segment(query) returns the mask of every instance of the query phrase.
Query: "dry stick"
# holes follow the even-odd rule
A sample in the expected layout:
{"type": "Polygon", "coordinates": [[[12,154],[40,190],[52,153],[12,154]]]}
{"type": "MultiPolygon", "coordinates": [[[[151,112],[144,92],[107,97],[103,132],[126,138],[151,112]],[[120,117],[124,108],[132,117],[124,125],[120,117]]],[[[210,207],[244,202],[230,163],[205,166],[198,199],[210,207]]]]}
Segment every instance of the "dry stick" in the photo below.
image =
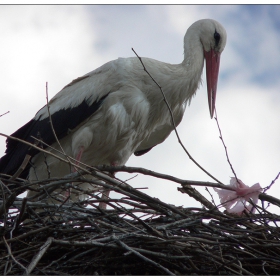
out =
{"type": "Polygon", "coordinates": [[[46,150],[38,147],[37,146],[30,143],[21,139],[14,137],[6,135],[2,133],[0,133],[0,135],[5,137],[11,139],[21,142],[34,148],[40,151],[41,152],[48,154],[68,164],[72,164],[72,166],[74,166],[79,169],[84,171],[88,174],[91,174],[91,172],[83,168],[82,168],[76,164],[69,162],[69,160],[66,160],[46,150]]]}
{"type": "Polygon", "coordinates": [[[178,141],[190,159],[204,172],[214,180],[219,183],[222,184],[221,182],[208,172],[196,161],[194,159],[187,150],[183,144],[181,140],[177,131],[173,115],[172,111],[164,93],[161,86],[156,81],[147,70],[143,62],[141,57],[139,56],[138,55],[132,47],[132,50],[138,58],[140,61],[145,71],[153,81],[159,88],[163,96],[165,102],[167,106],[171,116],[172,124],[174,128],[175,133],[177,137],[178,141]]]}
{"type": "MultiPolygon", "coordinates": [[[[259,199],[264,200],[265,200],[274,204],[280,206],[279,202],[280,202],[278,199],[268,195],[264,194],[276,181],[279,177],[280,175],[280,171],[276,176],[274,180],[272,180],[271,184],[265,188],[263,189],[263,193],[259,194],[259,199]]],[[[220,138],[222,142],[225,149],[227,160],[234,175],[238,184],[239,184],[239,181],[231,163],[229,159],[229,158],[226,145],[225,144],[222,135],[218,120],[216,109],[215,110],[215,118],[220,135],[220,138]]]]}
{"type": "Polygon", "coordinates": [[[2,236],[4,244],[6,245],[8,252],[9,255],[17,265],[19,265],[25,272],[27,271],[26,267],[23,266],[20,262],[16,260],[11,251],[11,249],[4,236],[2,236]]]}
{"type": "MultiPolygon", "coordinates": [[[[99,170],[114,172],[140,173],[141,174],[151,176],[158,178],[168,180],[177,183],[181,184],[183,186],[188,185],[205,186],[219,188],[227,190],[234,191],[231,187],[221,184],[209,182],[197,181],[185,180],[165,174],[160,173],[152,171],[147,169],[135,167],[119,166],[111,166],[99,165],[95,167],[99,170]]],[[[280,200],[264,193],[259,194],[259,199],[269,202],[280,207],[280,200]]],[[[280,175],[280,172],[272,182],[271,185],[277,180],[280,175]]]]}
{"type": "Polygon", "coordinates": [[[1,117],[11,112],[9,111],[6,112],[1,115],[0,116],[1,117]]]}
{"type": "Polygon", "coordinates": [[[72,163],[71,162],[69,158],[65,152],[62,146],[61,145],[59,140],[57,136],[53,125],[52,118],[50,113],[48,97],[48,82],[46,82],[46,94],[47,106],[48,112],[51,128],[53,132],[54,138],[55,136],[56,141],[60,148],[64,156],[68,159],[70,165],[70,167],[72,163]]]}
{"type": "MultiPolygon", "coordinates": [[[[109,243],[102,243],[95,241],[71,241],[59,240],[53,239],[53,243],[69,247],[77,246],[82,247],[92,247],[92,246],[96,247],[111,248],[118,249],[119,247],[120,246],[107,242],[109,243]]],[[[178,259],[183,258],[191,258],[188,256],[174,256],[172,257],[171,255],[158,252],[156,252],[140,248],[133,247],[129,247],[140,252],[154,256],[168,258],[174,258],[178,259]]],[[[123,236],[131,236],[135,235],[136,237],[140,235],[135,234],[131,233],[133,234],[127,234],[123,236]]],[[[114,238],[110,236],[109,239],[111,240],[114,238]]],[[[121,238],[124,239],[123,237],[118,237],[119,240],[121,238]]],[[[145,235],[145,238],[150,236],[145,235]]],[[[104,238],[108,240],[108,237],[104,238]]]]}
{"type": "Polygon", "coordinates": [[[30,274],[36,266],[45,253],[52,243],[53,239],[52,237],[49,237],[45,243],[40,247],[39,251],[36,256],[35,255],[33,259],[27,268],[24,274],[25,275],[30,275],[30,274]]]}
{"type": "Polygon", "coordinates": [[[20,175],[26,167],[31,157],[30,155],[26,154],[24,159],[22,163],[18,169],[11,178],[11,180],[15,180],[16,178],[20,176],[20,175]]]}
{"type": "Polygon", "coordinates": [[[118,244],[123,248],[130,252],[134,253],[135,255],[141,259],[142,259],[147,262],[157,267],[165,272],[169,275],[175,276],[175,274],[173,273],[168,269],[146,257],[135,250],[128,246],[124,243],[115,237],[113,235],[113,238],[116,242],[118,244]]]}
{"type": "Polygon", "coordinates": [[[154,177],[171,181],[178,183],[182,185],[189,185],[204,186],[215,187],[219,188],[233,191],[231,187],[218,183],[217,183],[202,181],[185,180],[169,175],[153,171],[143,168],[134,167],[120,166],[113,166],[99,165],[95,167],[99,170],[114,172],[138,173],[154,177]]]}
{"type": "MultiPolygon", "coordinates": [[[[23,143],[32,147],[40,151],[41,152],[46,153],[66,163],[68,163],[70,162],[48,151],[38,147],[28,142],[18,138],[11,136],[6,135],[2,133],[0,133],[0,135],[23,143]]],[[[116,181],[112,180],[113,179],[109,176],[105,174],[99,172],[98,173],[96,168],[90,167],[92,171],[96,171],[94,175],[103,180],[108,181],[111,183],[113,182],[113,184],[117,184],[116,181]]],[[[72,163],[72,165],[78,169],[82,170],[83,171],[87,173],[85,174],[91,174],[93,173],[87,170],[76,164],[72,163]]],[[[126,184],[120,180],[119,181],[118,183],[120,183],[126,184]]]]}
{"type": "MultiPolygon", "coordinates": [[[[34,230],[30,231],[21,235],[8,240],[9,243],[15,242],[19,241],[19,240],[27,237],[31,235],[48,229],[49,228],[51,227],[48,226],[47,226],[34,230]]],[[[0,241],[0,245],[2,245],[4,242],[5,241],[0,241]]]]}
{"type": "MultiPolygon", "coordinates": [[[[39,148],[38,150],[41,152],[46,153],[64,162],[69,164],[70,163],[77,171],[78,169],[80,170],[76,172],[80,175],[84,174],[80,171],[86,172],[86,174],[91,174],[90,170],[96,170],[97,169],[84,163],[80,161],[78,161],[72,157],[53,147],[49,145],[40,139],[37,138],[33,136],[31,136],[32,138],[41,143],[45,146],[58,153],[67,157],[68,161],[51,152],[49,152],[46,150],[39,148]],[[85,168],[86,168],[90,169],[88,170],[84,169],[85,168]],[[81,166],[83,166],[85,167],[83,168],[81,166]],[[77,163],[72,163],[75,162],[77,163]]],[[[33,146],[31,143],[22,141],[24,143],[28,145],[33,146]]],[[[21,141],[21,139],[15,138],[13,139],[21,141]]],[[[71,176],[77,173],[71,173],[70,176],[71,176]]],[[[0,133],[0,135],[8,137],[5,135],[0,133]]]]}
{"type": "MultiPolygon", "coordinates": [[[[72,157],[68,155],[67,154],[67,159],[73,160],[71,162],[71,163],[74,167],[79,168],[80,165],[82,165],[86,168],[92,169],[92,166],[90,166],[80,161],[77,161],[72,157]],[[75,162],[76,162],[76,164],[72,163],[75,162]]],[[[65,153],[55,148],[50,145],[49,145],[43,141],[33,136],[30,137],[38,141],[45,146],[58,153],[65,156],[65,153]]],[[[61,158],[57,156],[54,157],[59,158],[57,159],[61,160],[61,158]]],[[[50,152],[49,155],[55,155],[50,152]]],[[[64,160],[64,162],[69,163],[69,162],[64,160]]],[[[45,151],[44,149],[43,151],[45,151]]]]}
{"type": "MultiPolygon", "coordinates": [[[[10,136],[0,133],[0,135],[4,136],[11,139],[20,141],[21,142],[31,146],[37,149],[42,152],[46,153],[53,156],[66,163],[68,163],[70,162],[50,152],[36,146],[26,141],[10,136]]],[[[90,168],[95,171],[95,174],[93,174],[101,179],[106,181],[117,185],[117,184],[123,184],[128,186],[126,183],[119,180],[119,181],[120,182],[116,183],[116,181],[111,179],[108,175],[97,172],[95,168],[90,168]]],[[[91,174],[91,172],[83,168],[82,168],[76,164],[73,163],[72,165],[83,171],[84,171],[88,174],[91,174]]],[[[173,211],[177,212],[178,214],[178,210],[174,208],[173,211]]],[[[130,188],[130,192],[132,190],[131,186],[130,188]]],[[[183,214],[180,212],[179,210],[180,214],[183,214]]]]}
{"type": "MultiPolygon", "coordinates": [[[[172,176],[155,172],[142,168],[138,168],[122,166],[117,167],[113,166],[98,166],[101,170],[106,171],[124,171],[129,173],[136,172],[156,177],[173,181],[177,183],[183,184],[187,184],[201,186],[207,186],[214,187],[231,190],[233,190],[229,187],[222,184],[218,184],[209,182],[202,182],[196,181],[182,180],[172,176]]],[[[46,153],[66,163],[70,163],[68,161],[48,151],[41,148],[21,139],[1,133],[0,135],[10,139],[18,141],[30,146],[40,151],[41,152],[46,153]]],[[[261,199],[267,201],[276,205],[280,207],[280,200],[270,196],[263,193],[258,197],[261,199]]],[[[73,163],[73,166],[83,171],[87,174],[91,174],[90,171],[77,165],[73,163]]],[[[92,167],[86,165],[81,162],[81,164],[91,169],[92,170],[96,171],[96,169],[92,167]]],[[[280,172],[272,182],[269,187],[277,180],[280,175],[280,172]]],[[[74,172],[71,176],[75,175],[74,172]]],[[[104,177],[101,178],[104,179],[104,177]]]]}
{"type": "MultiPolygon", "coordinates": [[[[66,163],[68,163],[72,166],[76,168],[75,169],[79,175],[83,175],[81,171],[85,171],[86,170],[80,167],[83,166],[85,167],[83,168],[87,168],[90,170],[96,170],[95,168],[86,164],[81,161],[78,161],[72,157],[66,154],[61,147],[62,151],[58,150],[53,147],[49,145],[43,141],[33,136],[31,137],[45,146],[49,148],[62,155],[67,156],[65,157],[69,160],[68,161],[62,160],[66,163]]],[[[91,174],[91,172],[87,170],[87,174],[91,174]]],[[[61,158],[57,156],[54,157],[59,158],[57,159],[61,160],[61,158]]],[[[49,153],[47,154],[53,155],[55,155],[51,153],[49,153]]],[[[54,133],[55,135],[55,132],[54,133]]]]}
{"type": "Polygon", "coordinates": [[[109,224],[103,221],[98,219],[98,224],[104,225],[106,227],[117,230],[124,233],[127,233],[127,231],[123,230],[123,229],[112,224],[109,224]]]}
{"type": "Polygon", "coordinates": [[[229,158],[226,145],[225,144],[223,139],[221,130],[219,124],[217,115],[216,108],[214,109],[215,115],[215,117],[214,117],[216,121],[220,136],[219,138],[220,138],[223,144],[225,151],[227,159],[228,162],[233,173],[238,184],[239,184],[239,181],[236,174],[230,161],[229,158]]]}
{"type": "MultiPolygon", "coordinates": [[[[3,185],[5,186],[0,179],[0,184],[2,195],[2,199],[3,199],[2,203],[2,207],[0,207],[0,212],[1,216],[3,212],[4,215],[2,216],[4,217],[4,221],[2,221],[2,223],[4,222],[4,228],[6,228],[7,220],[6,202],[5,194],[4,190],[3,185]]],[[[9,190],[10,194],[12,193],[9,190]]]]}
{"type": "MultiPolygon", "coordinates": [[[[167,175],[158,173],[142,168],[137,168],[122,166],[117,167],[113,166],[97,166],[102,170],[123,171],[131,173],[132,172],[136,172],[156,177],[173,181],[182,184],[199,185],[203,186],[207,186],[221,188],[231,190],[228,186],[222,184],[218,184],[209,182],[204,182],[184,180],[179,179],[172,176],[167,175]]],[[[1,133],[0,135],[10,139],[18,141],[36,149],[42,152],[50,155],[58,159],[63,162],[68,163],[68,161],[62,158],[57,155],[50,152],[21,139],[1,133]]],[[[280,207],[280,200],[270,196],[263,193],[258,197],[261,199],[272,203],[280,207]]],[[[78,165],[73,163],[73,166],[83,171],[87,174],[91,174],[90,171],[78,165]]],[[[81,162],[81,164],[91,169],[92,170],[96,171],[96,168],[91,167],[86,165],[81,162]]],[[[270,186],[277,180],[280,174],[280,172],[272,182],[270,186]]],[[[99,174],[98,174],[101,179],[105,178],[99,174]]],[[[74,172],[71,176],[75,175],[74,172]]]]}
{"type": "Polygon", "coordinates": [[[280,171],[276,176],[274,180],[272,180],[271,184],[265,188],[264,187],[264,192],[268,190],[269,188],[270,190],[270,188],[276,181],[279,177],[280,175],[280,171]]]}
{"type": "Polygon", "coordinates": [[[16,223],[16,227],[17,229],[20,224],[22,220],[23,216],[25,212],[27,200],[26,196],[25,198],[23,198],[21,206],[20,212],[17,219],[16,223]]]}
{"type": "MultiPolygon", "coordinates": [[[[11,180],[14,180],[20,176],[20,175],[26,167],[31,158],[31,155],[27,154],[26,154],[24,159],[22,163],[18,169],[15,173],[11,178],[11,180]]],[[[34,144],[35,146],[39,145],[40,141],[37,139],[35,139],[35,143],[34,144]]]]}
{"type": "Polygon", "coordinates": [[[187,193],[189,196],[194,198],[195,199],[203,205],[210,210],[215,210],[213,209],[218,208],[208,200],[196,190],[191,186],[189,185],[185,185],[181,188],[178,188],[178,192],[179,191],[182,193],[187,193]]]}
{"type": "MultiPolygon", "coordinates": [[[[54,157],[64,162],[69,164],[69,161],[62,158],[46,150],[36,146],[31,143],[18,138],[1,133],[0,132],[0,136],[3,136],[10,139],[15,140],[30,146],[40,151],[41,152],[45,153],[54,157]]],[[[77,164],[71,163],[73,166],[86,172],[88,173],[90,172],[83,168],[78,166],[77,164]]]]}

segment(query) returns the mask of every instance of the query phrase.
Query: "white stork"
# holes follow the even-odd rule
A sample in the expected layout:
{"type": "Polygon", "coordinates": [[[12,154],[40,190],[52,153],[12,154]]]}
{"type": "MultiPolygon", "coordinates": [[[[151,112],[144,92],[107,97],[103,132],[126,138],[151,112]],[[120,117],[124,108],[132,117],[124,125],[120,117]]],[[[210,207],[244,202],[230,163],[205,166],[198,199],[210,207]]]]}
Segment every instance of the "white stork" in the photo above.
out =
{"type": "MultiPolygon", "coordinates": [[[[144,154],[165,140],[174,128],[171,121],[171,117],[160,90],[144,70],[140,60],[136,57],[130,58],[121,58],[107,63],[93,71],[74,80],[53,97],[49,103],[49,107],[53,125],[56,134],[66,154],[90,166],[102,165],[124,165],[133,153],[137,156],[144,154]]],[[[214,113],[220,57],[226,43],[226,32],[222,25],[213,19],[204,19],[196,22],[189,27],[184,38],[184,59],[182,63],[174,65],[147,58],[142,59],[147,70],[162,88],[172,111],[176,126],[181,122],[186,106],[192,99],[200,83],[205,57],[209,107],[211,119],[214,113]]],[[[30,150],[28,146],[15,140],[7,139],[7,145],[6,154],[0,159],[0,173],[13,174],[18,169],[26,155],[30,154],[32,158],[31,162],[20,176],[33,181],[45,179],[49,177],[61,177],[73,171],[68,164],[34,149],[30,150]]],[[[44,142],[60,151],[49,121],[49,115],[47,105],[37,112],[34,118],[11,135],[34,144],[32,136],[41,138],[44,142]]]]}

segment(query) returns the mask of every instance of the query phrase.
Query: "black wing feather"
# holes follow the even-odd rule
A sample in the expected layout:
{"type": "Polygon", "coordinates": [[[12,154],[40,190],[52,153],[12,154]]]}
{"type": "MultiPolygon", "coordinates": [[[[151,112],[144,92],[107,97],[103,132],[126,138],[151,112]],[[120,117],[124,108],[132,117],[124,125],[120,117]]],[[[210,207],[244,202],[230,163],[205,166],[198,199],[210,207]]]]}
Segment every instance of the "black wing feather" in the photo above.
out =
{"type": "Polygon", "coordinates": [[[135,151],[134,154],[136,156],[141,156],[145,154],[151,150],[154,146],[153,147],[143,150],[139,151],[135,151]]]}
{"type": "MultiPolygon", "coordinates": [[[[73,108],[60,110],[51,115],[52,123],[58,139],[61,139],[67,135],[69,131],[75,129],[80,124],[97,111],[102,104],[109,93],[91,105],[85,100],[79,105],[73,108]]],[[[18,141],[8,138],[6,141],[6,153],[0,160],[0,173],[11,175],[15,173],[22,163],[27,153],[32,157],[38,153],[38,150],[18,141]]],[[[52,130],[49,117],[42,120],[35,120],[33,119],[16,131],[11,136],[24,140],[30,143],[36,143],[32,136],[40,139],[48,145],[52,145],[55,141],[55,137],[52,130]]],[[[22,178],[26,178],[31,166],[29,165],[22,173],[20,177],[22,178]]]]}

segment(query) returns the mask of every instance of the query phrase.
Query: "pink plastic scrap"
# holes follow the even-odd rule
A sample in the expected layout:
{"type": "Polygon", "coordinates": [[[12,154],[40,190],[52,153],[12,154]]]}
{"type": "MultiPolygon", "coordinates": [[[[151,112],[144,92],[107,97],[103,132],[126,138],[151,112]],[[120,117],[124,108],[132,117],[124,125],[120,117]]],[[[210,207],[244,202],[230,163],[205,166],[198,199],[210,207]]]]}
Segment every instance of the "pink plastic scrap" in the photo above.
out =
{"type": "Polygon", "coordinates": [[[263,191],[259,183],[254,184],[253,186],[249,187],[243,183],[240,179],[236,180],[233,176],[230,181],[229,187],[231,187],[233,191],[229,190],[213,188],[218,193],[221,203],[226,209],[230,213],[235,213],[241,215],[244,210],[250,212],[254,213],[256,209],[254,208],[252,211],[253,205],[248,201],[252,201],[255,204],[257,204],[259,194],[263,191]]]}

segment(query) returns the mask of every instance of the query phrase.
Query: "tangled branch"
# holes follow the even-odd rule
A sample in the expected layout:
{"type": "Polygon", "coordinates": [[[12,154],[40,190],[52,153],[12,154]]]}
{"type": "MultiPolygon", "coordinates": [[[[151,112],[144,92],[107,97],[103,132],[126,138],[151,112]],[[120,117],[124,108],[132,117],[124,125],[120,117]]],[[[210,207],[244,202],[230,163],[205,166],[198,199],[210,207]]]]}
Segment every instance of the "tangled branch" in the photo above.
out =
{"type": "MultiPolygon", "coordinates": [[[[279,274],[280,256],[280,232],[278,227],[280,216],[270,213],[266,209],[258,208],[258,213],[241,217],[221,212],[217,209],[206,210],[205,208],[185,208],[167,204],[113,178],[104,178],[102,185],[100,180],[87,180],[77,172],[60,179],[39,181],[38,196],[47,193],[51,195],[57,189],[72,182],[70,191],[83,191],[77,186],[86,182],[100,185],[118,194],[103,201],[110,206],[108,210],[101,209],[97,206],[102,197],[96,193],[85,192],[89,199],[78,202],[68,201],[59,205],[47,203],[43,200],[32,202],[14,195],[8,206],[7,202],[13,193],[19,193],[33,186],[26,181],[10,181],[6,179],[1,183],[11,188],[3,188],[2,205],[6,201],[6,211],[1,214],[0,271],[1,275],[275,275],[279,274]],[[272,220],[275,224],[271,225],[272,220]]],[[[135,172],[140,171],[147,176],[164,177],[150,170],[124,167],[115,167],[120,172],[135,172]]],[[[172,177],[174,184],[186,183],[188,181],[172,177]]],[[[95,170],[105,170],[111,167],[100,166],[95,170]]]]}

